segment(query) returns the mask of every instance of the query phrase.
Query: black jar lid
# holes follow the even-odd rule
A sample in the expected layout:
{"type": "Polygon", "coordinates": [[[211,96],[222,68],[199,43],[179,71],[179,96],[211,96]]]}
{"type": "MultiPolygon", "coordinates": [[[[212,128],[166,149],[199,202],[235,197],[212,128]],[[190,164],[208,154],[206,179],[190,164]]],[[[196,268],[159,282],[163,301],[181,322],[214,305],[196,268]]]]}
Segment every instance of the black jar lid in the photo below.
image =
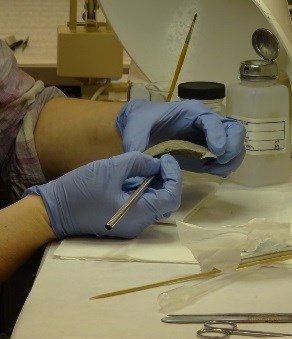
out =
{"type": "Polygon", "coordinates": [[[178,86],[178,97],[185,99],[209,100],[222,99],[225,97],[225,85],[221,83],[213,82],[198,81],[194,82],[190,82],[180,83],[178,86]]]}

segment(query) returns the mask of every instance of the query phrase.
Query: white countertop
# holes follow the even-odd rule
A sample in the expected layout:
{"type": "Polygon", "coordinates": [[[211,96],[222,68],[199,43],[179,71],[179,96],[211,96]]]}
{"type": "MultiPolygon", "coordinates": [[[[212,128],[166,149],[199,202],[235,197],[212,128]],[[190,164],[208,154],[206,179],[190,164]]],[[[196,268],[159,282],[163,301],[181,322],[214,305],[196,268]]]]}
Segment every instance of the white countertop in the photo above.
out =
{"type": "MultiPolygon", "coordinates": [[[[128,339],[135,338],[194,338],[195,332],[202,325],[188,324],[179,325],[162,323],[161,319],[164,315],[159,310],[157,298],[160,293],[181,285],[164,286],[143,291],[97,300],[88,300],[93,296],[99,294],[156,282],[199,272],[199,266],[191,264],[148,263],[130,262],[118,262],[87,260],[60,260],[53,255],[59,243],[55,242],[48,247],[34,285],[15,326],[12,338],[17,339],[55,339],[123,338],[128,339]]],[[[291,312],[292,295],[291,291],[292,275],[291,262],[276,267],[262,268],[256,272],[215,291],[211,292],[190,305],[177,312],[178,314],[187,313],[223,313],[260,312],[291,312]]],[[[292,333],[292,324],[241,324],[241,328],[287,332],[292,333]]],[[[234,189],[234,184],[226,183],[222,185],[222,194],[229,190],[234,189]]],[[[282,189],[286,193],[290,188],[291,182],[274,188],[278,191],[282,189]]],[[[267,194],[274,192],[268,188],[267,194]]],[[[243,193],[238,189],[238,194],[243,193]]]]}
{"type": "MultiPolygon", "coordinates": [[[[14,339],[40,339],[59,339],[120,338],[194,338],[195,332],[202,325],[194,324],[166,324],[161,322],[163,314],[159,312],[157,297],[161,292],[166,291],[173,287],[166,286],[139,292],[97,300],[88,300],[93,295],[153,282],[175,277],[194,272],[194,267],[190,265],[134,263],[127,263],[69,260],[56,260],[51,256],[58,243],[50,245],[44,261],[31,292],[17,321],[12,337],[14,339]]],[[[246,276],[240,281],[235,282],[205,296],[192,305],[185,308],[179,313],[212,313],[233,312],[237,313],[246,312],[291,312],[292,293],[291,292],[292,270],[288,268],[264,268],[251,276],[246,276]]],[[[240,328],[249,328],[263,330],[292,332],[292,324],[242,324],[240,328]]]]}

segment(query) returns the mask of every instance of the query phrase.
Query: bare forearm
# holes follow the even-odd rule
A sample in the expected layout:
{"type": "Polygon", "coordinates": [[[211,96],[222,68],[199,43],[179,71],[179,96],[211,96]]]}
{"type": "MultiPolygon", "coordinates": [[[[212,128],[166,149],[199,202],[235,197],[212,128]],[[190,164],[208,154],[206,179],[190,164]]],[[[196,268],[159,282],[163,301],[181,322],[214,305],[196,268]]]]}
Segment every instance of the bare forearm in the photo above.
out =
{"type": "Polygon", "coordinates": [[[122,141],[115,125],[116,116],[125,103],[117,102],[107,102],[68,98],[56,98],[47,103],[42,110],[34,132],[36,148],[44,174],[48,180],[56,178],[66,173],[71,170],[94,160],[107,158],[122,153],[122,141]]]}
{"type": "Polygon", "coordinates": [[[0,210],[0,282],[6,279],[11,274],[33,254],[38,248],[56,238],[50,226],[48,217],[43,203],[41,197],[35,195],[31,195],[4,209],[0,210]]]}

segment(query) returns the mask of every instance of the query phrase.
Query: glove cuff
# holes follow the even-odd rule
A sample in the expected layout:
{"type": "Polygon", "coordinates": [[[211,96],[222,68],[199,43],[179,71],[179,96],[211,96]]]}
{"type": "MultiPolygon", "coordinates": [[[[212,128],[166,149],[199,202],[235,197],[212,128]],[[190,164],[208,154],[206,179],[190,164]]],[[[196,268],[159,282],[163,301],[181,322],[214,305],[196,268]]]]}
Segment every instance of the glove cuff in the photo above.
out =
{"type": "Polygon", "coordinates": [[[50,221],[50,225],[53,231],[58,239],[61,240],[65,238],[65,234],[61,225],[62,225],[62,221],[59,215],[58,211],[54,205],[53,201],[52,201],[47,193],[47,189],[46,188],[47,184],[40,186],[33,186],[25,190],[23,194],[22,198],[27,196],[33,194],[40,196],[41,196],[42,199],[50,221]]]}
{"type": "Polygon", "coordinates": [[[124,105],[122,109],[119,112],[116,119],[116,126],[118,130],[122,137],[123,133],[123,132],[127,123],[127,115],[130,110],[131,112],[131,109],[133,105],[133,101],[129,101],[126,105],[124,105]]]}

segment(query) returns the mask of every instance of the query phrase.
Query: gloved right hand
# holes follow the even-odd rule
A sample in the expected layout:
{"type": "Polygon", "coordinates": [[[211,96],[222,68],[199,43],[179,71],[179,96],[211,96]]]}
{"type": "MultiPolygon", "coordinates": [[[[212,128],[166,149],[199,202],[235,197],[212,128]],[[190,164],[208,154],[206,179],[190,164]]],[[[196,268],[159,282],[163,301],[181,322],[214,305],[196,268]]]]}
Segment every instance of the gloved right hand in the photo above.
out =
{"type": "Polygon", "coordinates": [[[24,192],[24,196],[31,194],[36,194],[42,197],[54,232],[59,239],[72,236],[92,235],[99,236],[111,236],[127,238],[135,238],[145,227],[175,211],[180,206],[182,183],[180,166],[171,155],[164,155],[159,160],[136,151],[127,153],[107,159],[95,161],[74,170],[55,180],[43,185],[31,187],[24,192]],[[132,192],[127,191],[123,189],[123,184],[127,178],[138,176],[143,177],[154,176],[158,176],[154,188],[149,187],[130,208],[124,216],[111,231],[106,230],[105,225],[129,197],[132,192]]]}

